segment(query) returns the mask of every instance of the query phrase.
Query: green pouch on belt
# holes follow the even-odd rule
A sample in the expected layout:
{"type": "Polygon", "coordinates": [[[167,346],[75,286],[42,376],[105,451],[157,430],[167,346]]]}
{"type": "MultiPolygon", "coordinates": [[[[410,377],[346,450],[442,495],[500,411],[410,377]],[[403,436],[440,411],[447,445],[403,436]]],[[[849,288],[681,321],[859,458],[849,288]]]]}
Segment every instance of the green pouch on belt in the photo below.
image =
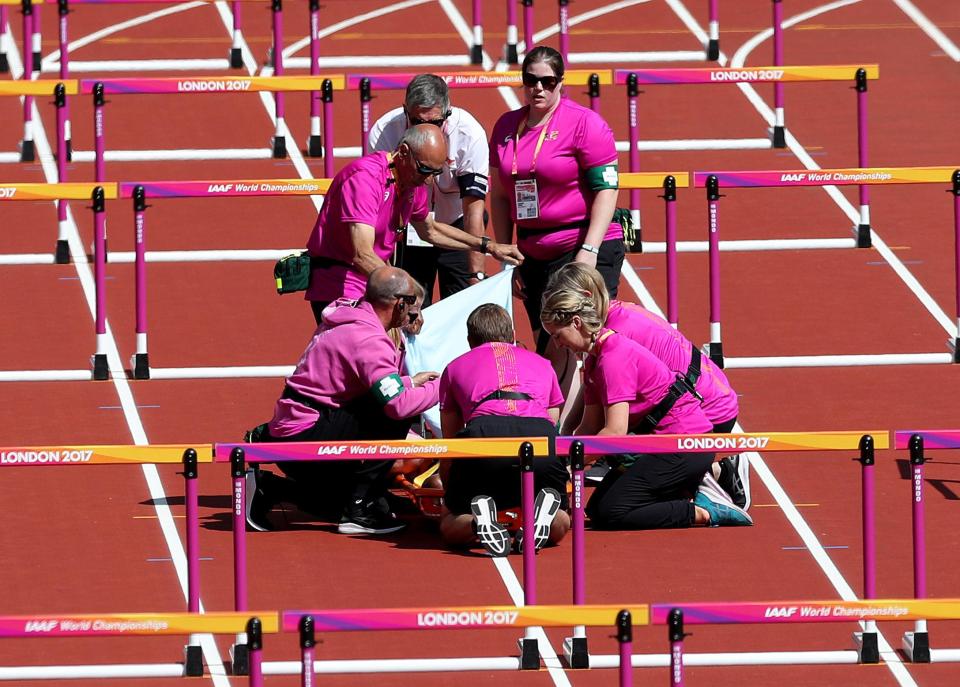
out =
{"type": "Polygon", "coordinates": [[[642,252],[642,247],[640,234],[636,226],[634,225],[631,211],[626,208],[617,208],[614,213],[612,221],[621,225],[623,232],[623,238],[626,250],[629,252],[642,252]]]}
{"type": "Polygon", "coordinates": [[[310,284],[311,266],[311,256],[306,251],[289,255],[282,258],[277,261],[274,268],[274,274],[277,292],[282,295],[306,290],[310,284]]]}

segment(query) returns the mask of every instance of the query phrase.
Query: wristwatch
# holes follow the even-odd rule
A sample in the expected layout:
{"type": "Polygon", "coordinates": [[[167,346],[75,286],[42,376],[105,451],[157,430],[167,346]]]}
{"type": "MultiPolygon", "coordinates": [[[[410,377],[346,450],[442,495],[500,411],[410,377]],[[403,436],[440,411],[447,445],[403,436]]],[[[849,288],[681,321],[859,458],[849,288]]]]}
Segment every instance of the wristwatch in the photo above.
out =
{"type": "Polygon", "coordinates": [[[587,243],[583,243],[580,248],[585,251],[598,255],[599,253],[599,248],[587,243]]]}
{"type": "Polygon", "coordinates": [[[468,278],[475,279],[481,281],[486,278],[486,274],[482,271],[477,271],[479,272],[470,273],[468,278]]]}

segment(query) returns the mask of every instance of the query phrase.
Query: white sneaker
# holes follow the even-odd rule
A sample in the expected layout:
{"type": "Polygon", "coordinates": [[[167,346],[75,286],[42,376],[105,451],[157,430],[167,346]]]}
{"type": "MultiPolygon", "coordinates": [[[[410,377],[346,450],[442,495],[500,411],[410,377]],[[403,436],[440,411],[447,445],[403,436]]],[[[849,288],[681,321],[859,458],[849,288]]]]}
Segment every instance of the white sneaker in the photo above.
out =
{"type": "Polygon", "coordinates": [[[497,521],[497,512],[494,499],[488,496],[478,495],[471,500],[471,508],[474,518],[474,524],[477,537],[481,545],[494,557],[503,557],[509,553],[511,543],[510,536],[506,528],[497,521]]]}
{"type": "MultiPolygon", "coordinates": [[[[534,528],[534,542],[535,550],[539,551],[548,542],[552,523],[560,508],[561,498],[559,492],[552,488],[545,488],[540,490],[535,501],[534,528]]],[[[515,538],[515,547],[517,551],[522,553],[523,547],[523,532],[522,528],[517,531],[515,538]]]]}

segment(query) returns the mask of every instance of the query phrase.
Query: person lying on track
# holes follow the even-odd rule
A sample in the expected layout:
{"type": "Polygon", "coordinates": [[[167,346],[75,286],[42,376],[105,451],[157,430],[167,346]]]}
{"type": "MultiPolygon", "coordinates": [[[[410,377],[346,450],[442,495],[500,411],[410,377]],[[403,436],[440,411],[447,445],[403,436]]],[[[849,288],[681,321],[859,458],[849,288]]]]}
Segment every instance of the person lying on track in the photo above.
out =
{"type": "Polygon", "coordinates": [[[311,279],[304,298],[310,301],[318,325],[325,305],[339,298],[359,298],[370,273],[391,259],[401,228],[410,223],[423,240],[441,248],[489,254],[501,262],[519,264],[524,259],[515,246],[496,243],[485,236],[478,237],[452,226],[434,220],[429,210],[427,186],[434,177],[441,174],[447,157],[447,143],[440,129],[432,124],[419,124],[406,130],[393,152],[376,152],[351,162],[334,177],[307,244],[307,250],[311,257],[311,279]]]}
{"type": "MultiPolygon", "coordinates": [[[[592,298],[579,290],[562,289],[551,292],[544,300],[541,316],[542,324],[557,345],[565,347],[576,354],[586,354],[584,365],[584,412],[576,435],[614,435],[660,433],[690,434],[711,432],[712,426],[685,381],[641,345],[605,326],[592,298]]],[[[715,453],[701,453],[639,454],[607,457],[613,466],[593,493],[586,510],[593,527],[601,529],[641,529],[752,524],[750,516],[731,502],[709,474],[706,481],[710,488],[700,488],[715,459],[715,453]]]]}
{"type": "MultiPolygon", "coordinates": [[[[555,373],[547,360],[514,344],[513,322],[508,312],[499,305],[485,304],[476,308],[467,318],[467,337],[471,350],[452,361],[445,369],[440,381],[441,426],[444,437],[555,437],[560,408],[564,402],[555,373]]],[[[443,539],[450,545],[468,545],[478,540],[493,556],[509,554],[511,543],[508,531],[497,519],[497,507],[514,509],[521,505],[519,457],[453,460],[442,462],[441,470],[445,493],[440,528],[443,539]]],[[[534,544],[538,549],[548,542],[557,543],[570,528],[566,494],[568,474],[564,463],[551,452],[550,458],[537,458],[534,463],[536,499],[534,544]]],[[[522,546],[523,533],[518,530],[515,548],[522,546]]]]}
{"type": "MultiPolygon", "coordinates": [[[[557,290],[566,289],[582,293],[593,300],[595,309],[606,327],[642,345],[652,353],[674,373],[681,376],[687,383],[691,392],[700,399],[701,409],[712,424],[714,433],[730,433],[735,426],[738,414],[738,398],[724,372],[708,358],[702,357],[699,350],[681,333],[661,317],[638,304],[610,299],[602,275],[590,266],[576,262],[565,265],[552,276],[547,288],[547,293],[557,290]]],[[[714,476],[736,505],[745,509],[749,508],[749,466],[746,456],[726,457],[713,466],[714,476]]],[[[586,478],[600,481],[606,473],[606,463],[601,459],[586,471],[586,478]]],[[[568,419],[575,417],[578,423],[582,413],[582,391],[568,419]]]]}
{"type": "MultiPolygon", "coordinates": [[[[421,372],[411,378],[399,375],[399,352],[386,331],[419,316],[414,280],[402,269],[386,266],[372,271],[362,301],[339,300],[324,311],[322,321],[293,372],[287,379],[282,396],[277,402],[273,417],[258,441],[303,441],[397,440],[406,438],[412,418],[438,402],[439,381],[436,372],[421,372]]],[[[277,463],[289,480],[264,472],[250,474],[255,484],[248,483],[248,523],[256,530],[271,529],[265,515],[277,501],[290,500],[310,513],[323,513],[332,507],[340,512],[338,531],[345,534],[387,534],[405,527],[389,510],[385,499],[393,460],[367,460],[363,461],[294,461],[277,463]]]]}

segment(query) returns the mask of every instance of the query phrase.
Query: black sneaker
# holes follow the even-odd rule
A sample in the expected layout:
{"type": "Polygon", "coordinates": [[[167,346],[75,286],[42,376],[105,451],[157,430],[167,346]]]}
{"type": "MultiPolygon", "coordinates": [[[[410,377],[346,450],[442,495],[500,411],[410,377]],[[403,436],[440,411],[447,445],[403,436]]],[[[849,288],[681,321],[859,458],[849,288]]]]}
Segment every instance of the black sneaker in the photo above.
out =
{"type": "Polygon", "coordinates": [[[611,468],[605,457],[601,457],[586,469],[584,473],[584,478],[587,480],[597,482],[601,482],[610,470],[611,468]]]}
{"type": "Polygon", "coordinates": [[[743,482],[741,470],[741,460],[746,460],[741,455],[724,458],[719,462],[720,470],[720,474],[717,481],[723,490],[728,494],[735,505],[744,510],[747,505],[747,495],[745,486],[743,482]]]}
{"type": "Polygon", "coordinates": [[[406,524],[395,517],[394,513],[385,513],[375,507],[361,508],[351,506],[345,511],[338,526],[338,532],[342,534],[369,535],[378,535],[394,533],[405,528],[406,524]]]}
{"type": "Polygon", "coordinates": [[[248,530],[266,532],[274,529],[267,516],[272,508],[269,498],[262,488],[262,474],[258,468],[248,468],[245,474],[245,516],[248,530]]]}

